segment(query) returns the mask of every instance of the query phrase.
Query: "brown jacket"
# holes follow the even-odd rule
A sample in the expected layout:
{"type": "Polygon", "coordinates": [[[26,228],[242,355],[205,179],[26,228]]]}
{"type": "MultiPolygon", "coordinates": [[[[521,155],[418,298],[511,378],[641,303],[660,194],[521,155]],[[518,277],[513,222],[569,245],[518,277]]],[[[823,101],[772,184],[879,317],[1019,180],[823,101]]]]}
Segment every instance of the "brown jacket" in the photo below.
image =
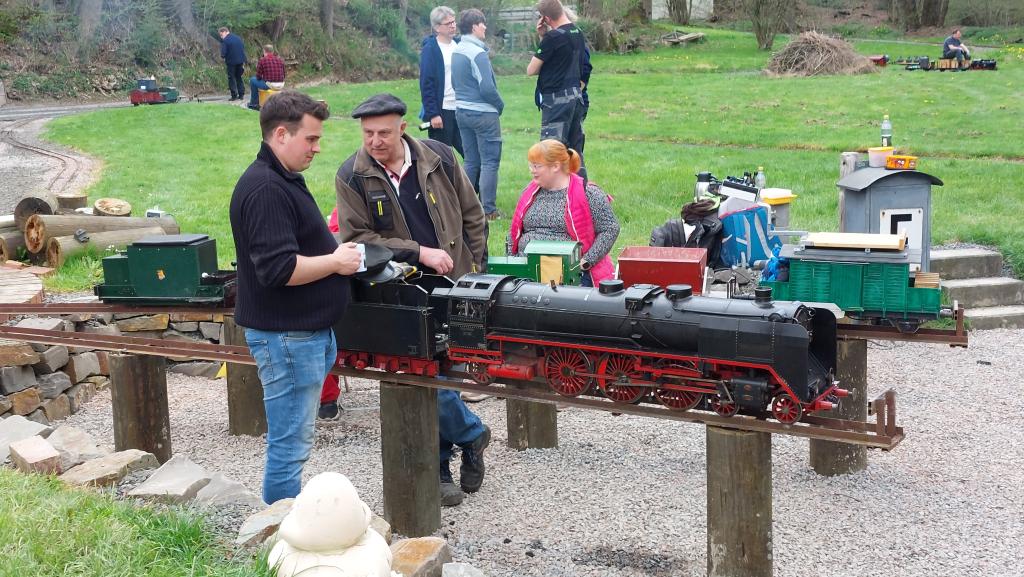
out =
{"type": "MultiPolygon", "coordinates": [[[[485,214],[471,183],[449,149],[445,149],[450,157],[445,159],[422,141],[406,134],[402,136],[408,144],[415,163],[420,188],[428,198],[427,207],[439,244],[453,258],[454,268],[450,276],[455,279],[469,272],[485,270],[486,259],[485,214]],[[442,162],[449,163],[447,171],[442,162]]],[[[395,254],[395,260],[418,264],[419,244],[413,240],[391,183],[365,148],[361,148],[343,163],[336,176],[337,207],[341,241],[378,243],[389,247],[395,254]],[[371,212],[371,204],[377,208],[371,212]]]]}

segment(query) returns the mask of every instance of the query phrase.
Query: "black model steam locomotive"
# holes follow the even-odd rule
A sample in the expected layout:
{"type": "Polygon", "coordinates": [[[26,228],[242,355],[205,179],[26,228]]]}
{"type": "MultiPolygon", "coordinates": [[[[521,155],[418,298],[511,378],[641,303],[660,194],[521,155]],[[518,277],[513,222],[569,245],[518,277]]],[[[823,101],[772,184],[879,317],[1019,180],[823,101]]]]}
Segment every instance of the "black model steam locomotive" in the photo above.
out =
{"type": "Polygon", "coordinates": [[[792,302],[772,302],[769,289],[761,289],[754,301],[693,296],[689,286],[624,285],[621,280],[605,280],[596,288],[550,285],[507,276],[475,273],[453,280],[428,274],[416,279],[376,284],[354,282],[353,299],[337,330],[340,361],[349,366],[432,376],[462,363],[479,383],[498,379],[545,382],[562,396],[600,395],[619,403],[658,402],[675,410],[691,410],[703,402],[721,416],[732,416],[740,410],[759,415],[769,410],[778,421],[791,424],[809,412],[828,409],[846,392],[836,387],[836,321],[831,312],[792,302]]]}

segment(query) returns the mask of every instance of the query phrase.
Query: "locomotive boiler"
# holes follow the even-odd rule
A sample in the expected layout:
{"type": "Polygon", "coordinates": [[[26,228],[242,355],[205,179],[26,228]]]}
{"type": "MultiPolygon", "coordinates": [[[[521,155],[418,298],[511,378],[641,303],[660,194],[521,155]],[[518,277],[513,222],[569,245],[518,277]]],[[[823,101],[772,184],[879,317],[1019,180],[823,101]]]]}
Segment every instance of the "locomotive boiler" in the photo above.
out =
{"type": "Polygon", "coordinates": [[[437,277],[358,288],[338,331],[341,361],[352,366],[434,375],[462,363],[479,383],[495,379],[544,382],[562,396],[597,395],[619,403],[658,402],[675,410],[691,410],[704,403],[723,417],[742,411],[759,415],[769,411],[780,422],[795,423],[804,413],[830,408],[844,392],[834,383],[836,335],[835,318],[826,309],[814,309],[795,302],[774,302],[765,288],[755,300],[725,299],[694,296],[689,286],[623,285],[622,281],[608,279],[595,288],[550,285],[501,275],[471,273],[453,282],[437,277]]]}

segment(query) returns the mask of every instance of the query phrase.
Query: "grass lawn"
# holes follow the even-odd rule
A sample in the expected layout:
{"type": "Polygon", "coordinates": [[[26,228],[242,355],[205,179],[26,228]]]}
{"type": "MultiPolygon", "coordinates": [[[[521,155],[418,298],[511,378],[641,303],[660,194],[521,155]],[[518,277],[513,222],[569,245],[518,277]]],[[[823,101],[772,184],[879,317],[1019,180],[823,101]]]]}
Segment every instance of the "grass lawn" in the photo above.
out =
{"type": "MultiPolygon", "coordinates": [[[[690,198],[696,171],[709,170],[721,178],[765,166],[769,186],[790,188],[799,196],[792,209],[791,228],[819,231],[838,229],[836,182],[839,152],[877,146],[882,114],[891,115],[895,144],[902,152],[920,156],[919,169],[943,179],[945,186],[933,188],[933,243],[964,241],[998,246],[1020,275],[1024,273],[1024,240],[1012,215],[1024,212],[1024,126],[1020,97],[1024,90],[1024,51],[1013,47],[980,55],[999,59],[997,72],[944,73],[880,69],[880,73],[853,77],[773,78],[759,73],[770,55],[757,51],[751,34],[707,29],[708,41],[692,47],[659,49],[636,55],[595,55],[586,154],[590,177],[616,198],[613,207],[623,226],[613,257],[624,245],[647,244],[650,229],[679,214],[679,207],[690,198]]],[[[51,123],[48,137],[104,159],[104,174],[89,195],[123,197],[140,210],[156,205],[176,215],[185,232],[206,232],[218,240],[222,265],[234,259],[227,208],[235,181],[256,154],[260,135],[255,112],[212,103],[117,109],[58,119],[51,123]]],[[[410,132],[417,136],[418,83],[411,80],[316,87],[308,93],[328,101],[335,116],[326,125],[321,154],[305,176],[325,215],[334,205],[333,177],[339,165],[361,145],[358,124],[347,113],[367,95],[389,90],[409,103],[410,132]]],[[[525,152],[538,136],[539,113],[532,102],[534,79],[517,74],[498,78],[507,109],[502,117],[504,148],[499,180],[499,209],[509,214],[528,179],[525,152]]],[[[936,54],[938,46],[860,41],[856,49],[865,54],[936,54]]],[[[51,286],[70,289],[88,286],[86,265],[55,276],[51,286]]],[[[491,254],[503,254],[508,219],[491,225],[491,254]]]]}
{"type": "Polygon", "coordinates": [[[72,575],[84,577],[186,577],[212,576],[225,577],[272,577],[264,558],[229,559],[236,552],[214,541],[201,519],[194,514],[180,510],[158,512],[153,509],[135,506],[93,491],[69,489],[56,479],[24,474],[8,469],[0,469],[0,539],[3,561],[0,565],[0,575],[42,577],[72,575]]]}

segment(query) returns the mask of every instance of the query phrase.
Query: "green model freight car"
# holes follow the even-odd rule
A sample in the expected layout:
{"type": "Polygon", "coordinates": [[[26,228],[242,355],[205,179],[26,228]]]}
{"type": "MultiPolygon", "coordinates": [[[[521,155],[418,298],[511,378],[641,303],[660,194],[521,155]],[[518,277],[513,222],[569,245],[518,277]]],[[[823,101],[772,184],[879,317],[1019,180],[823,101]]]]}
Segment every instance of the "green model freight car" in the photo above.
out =
{"type": "Polygon", "coordinates": [[[936,286],[916,287],[917,275],[911,274],[910,265],[913,260],[907,250],[897,251],[871,251],[852,249],[826,249],[785,245],[779,255],[784,263],[778,280],[760,281],[760,285],[773,288],[774,299],[835,304],[852,318],[864,319],[890,323],[904,332],[915,332],[921,323],[944,316],[941,300],[941,289],[936,286]]]}
{"type": "Polygon", "coordinates": [[[581,244],[574,241],[546,241],[536,240],[529,243],[524,251],[526,256],[520,257],[514,256],[488,257],[488,273],[508,275],[540,282],[555,280],[556,284],[580,286],[582,274],[580,267],[581,253],[581,244]]]}

